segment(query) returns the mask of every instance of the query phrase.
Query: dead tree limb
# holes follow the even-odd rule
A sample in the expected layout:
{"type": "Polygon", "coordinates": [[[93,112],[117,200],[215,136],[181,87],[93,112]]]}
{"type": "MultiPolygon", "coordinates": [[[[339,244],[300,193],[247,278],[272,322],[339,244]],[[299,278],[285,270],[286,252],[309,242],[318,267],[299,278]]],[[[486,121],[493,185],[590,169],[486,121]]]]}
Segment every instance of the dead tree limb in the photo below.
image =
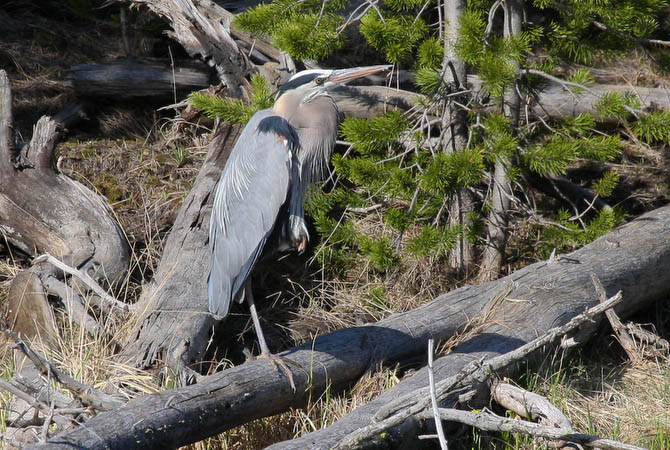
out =
{"type": "MultiPolygon", "coordinates": [[[[572,429],[572,425],[564,414],[544,397],[538,394],[531,392],[510,384],[498,381],[494,381],[491,388],[491,396],[498,404],[522,417],[527,417],[532,420],[554,427],[572,429]]],[[[605,313],[612,311],[609,308],[605,313]]]]}
{"type": "Polygon", "coordinates": [[[160,16],[166,18],[173,29],[168,35],[179,42],[191,57],[198,57],[215,69],[220,80],[228,89],[231,96],[242,97],[244,93],[244,81],[246,77],[256,71],[230,35],[230,19],[221,20],[223,15],[215,17],[207,14],[214,8],[208,0],[131,0],[132,3],[145,5],[160,16]]]}
{"type": "MultiPolygon", "coordinates": [[[[556,326],[563,324],[596,303],[588,274],[596,273],[609,294],[623,289],[628,296],[617,308],[620,315],[625,316],[641,309],[669,291],[670,243],[657,238],[670,232],[670,206],[655,210],[617,229],[579,250],[553,261],[536,263],[497,281],[454,290],[415,310],[394,315],[375,324],[336,331],[281,354],[302,366],[305,371],[293,370],[296,393],[291,390],[288,380],[264,360],[258,360],[203,378],[198,384],[137,398],[115,411],[104,412],[87,422],[86,426],[58,435],[49,443],[31,448],[70,448],[74,445],[90,448],[130,449],[140,445],[144,448],[175,448],[216,434],[254,419],[279,413],[290,407],[298,407],[329,387],[333,391],[343,388],[381,361],[392,363],[424,352],[429,338],[442,339],[452,335],[470,320],[485,313],[490,300],[502,291],[510,291],[489,314],[491,318],[479,334],[456,347],[453,353],[437,360],[434,369],[437,380],[458,374],[465,365],[475,360],[501,355],[517,348],[556,326]]],[[[405,381],[331,426],[293,441],[277,444],[275,448],[317,449],[330,448],[351,432],[369,423],[378,410],[400,396],[427,386],[427,373],[422,369],[405,381]]],[[[577,339],[588,337],[595,328],[582,325],[577,339]]],[[[388,433],[389,442],[399,442],[401,434],[397,428],[388,433]]],[[[417,423],[409,419],[400,426],[416,432],[417,423]]],[[[488,392],[488,385],[482,382],[482,389],[488,392]]],[[[487,399],[474,397],[472,403],[487,399]]]]}
{"type": "MultiPolygon", "coordinates": [[[[563,441],[567,443],[577,443],[587,447],[614,450],[645,450],[641,447],[623,443],[586,434],[574,433],[568,428],[558,428],[534,423],[523,420],[504,418],[487,411],[477,413],[455,409],[440,408],[439,413],[442,420],[463,423],[487,431],[510,432],[563,441]]],[[[424,419],[428,417],[429,413],[421,413],[424,419]]]]}
{"type": "Polygon", "coordinates": [[[29,358],[36,367],[46,376],[51,376],[68,389],[80,399],[82,403],[101,411],[112,410],[124,405],[122,401],[89,386],[83,384],[73,378],[60,370],[34,351],[14,332],[7,330],[6,332],[14,341],[18,349],[29,358]]]}
{"type": "MultiPolygon", "coordinates": [[[[607,311],[606,316],[618,341],[627,354],[631,361],[635,362],[640,360],[640,355],[637,351],[635,343],[629,334],[626,328],[621,321],[615,311],[607,311]]],[[[598,294],[598,299],[602,302],[606,297],[605,291],[600,281],[592,274],[592,281],[598,294]]]]}

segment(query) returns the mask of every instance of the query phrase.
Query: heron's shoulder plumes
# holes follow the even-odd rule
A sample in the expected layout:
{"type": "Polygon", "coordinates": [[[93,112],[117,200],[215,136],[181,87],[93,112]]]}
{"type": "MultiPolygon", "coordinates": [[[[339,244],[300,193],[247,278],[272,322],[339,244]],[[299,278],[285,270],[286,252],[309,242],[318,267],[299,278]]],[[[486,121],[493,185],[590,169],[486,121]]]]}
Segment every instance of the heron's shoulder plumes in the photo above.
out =
{"type": "Polygon", "coordinates": [[[261,120],[256,128],[256,133],[273,133],[282,145],[292,151],[298,150],[299,144],[299,139],[292,126],[283,118],[274,114],[273,116],[266,117],[261,120]]]}

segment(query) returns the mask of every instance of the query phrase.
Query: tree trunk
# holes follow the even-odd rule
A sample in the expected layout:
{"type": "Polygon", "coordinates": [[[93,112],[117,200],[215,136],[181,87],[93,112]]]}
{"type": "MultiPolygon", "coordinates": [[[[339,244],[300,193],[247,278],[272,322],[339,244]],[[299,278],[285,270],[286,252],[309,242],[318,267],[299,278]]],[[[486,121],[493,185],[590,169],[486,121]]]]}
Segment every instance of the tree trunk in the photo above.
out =
{"type": "MultiPolygon", "coordinates": [[[[458,0],[444,3],[444,56],[442,66],[444,86],[452,86],[458,90],[464,90],[467,79],[467,72],[465,63],[457,56],[454,48],[459,36],[461,18],[465,11],[467,4],[466,0],[458,0]]],[[[471,214],[474,210],[474,198],[468,189],[463,188],[453,195],[450,201],[450,207],[449,222],[450,226],[461,226],[464,232],[450,253],[450,263],[451,267],[462,272],[468,272],[474,262],[474,246],[467,238],[467,229],[472,226],[471,214]]],[[[442,150],[449,153],[466,150],[468,138],[468,127],[467,110],[447,98],[442,119],[442,150]]],[[[467,100],[458,98],[458,103],[467,105],[467,100]]]]}
{"type": "MultiPolygon", "coordinates": [[[[504,260],[504,254],[507,240],[508,212],[510,207],[512,191],[507,174],[507,168],[510,164],[508,158],[502,157],[495,162],[491,185],[491,211],[488,217],[488,235],[482,258],[479,276],[480,281],[488,281],[498,277],[504,260]]],[[[522,33],[523,17],[523,0],[507,0],[503,3],[504,13],[504,38],[510,38],[515,37],[522,33]]],[[[521,99],[515,79],[514,84],[508,88],[504,96],[504,103],[503,107],[505,115],[514,129],[518,127],[521,111],[521,99]]],[[[518,62],[512,61],[518,73],[520,66],[518,62]]]]}
{"type": "MultiPolygon", "coordinates": [[[[651,212],[615,230],[581,249],[552,261],[535,263],[500,280],[454,290],[415,310],[394,315],[375,324],[336,331],[281,354],[300,365],[302,369],[292,369],[297,392],[292,392],[287,378],[266,360],[258,360],[203,378],[199,384],[139,397],[118,410],[100,414],[81,427],[58,435],[50,443],[33,446],[29,448],[70,448],[74,445],[92,449],[175,448],[216,434],[256,418],[272,415],[305,404],[308,398],[318,397],[327,387],[334,390],[347,386],[380,361],[391,363],[424,353],[429,337],[441,339],[451,336],[470,320],[485,315],[481,325],[482,332],[460,345],[453,353],[438,360],[435,371],[438,378],[453,374],[473,359],[504,353],[520,346],[552,327],[563,324],[598,301],[591,284],[590,272],[600,277],[608,295],[622,289],[625,299],[616,310],[624,317],[642,309],[670,291],[670,241],[657,239],[670,233],[670,205],[651,212]]],[[[368,423],[379,407],[406,392],[427,384],[426,372],[420,371],[409,379],[330,427],[289,443],[278,444],[277,448],[330,448],[352,431],[368,423]]],[[[578,341],[593,331],[593,327],[584,327],[578,341]]]]}

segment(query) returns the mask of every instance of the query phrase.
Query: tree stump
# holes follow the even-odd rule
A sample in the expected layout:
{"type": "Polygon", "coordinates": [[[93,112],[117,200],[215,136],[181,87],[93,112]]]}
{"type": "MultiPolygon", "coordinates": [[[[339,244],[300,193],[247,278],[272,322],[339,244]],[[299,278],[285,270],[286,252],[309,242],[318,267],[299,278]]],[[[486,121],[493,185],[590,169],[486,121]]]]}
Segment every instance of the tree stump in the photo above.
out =
{"type": "MultiPolygon", "coordinates": [[[[4,71],[0,71],[0,230],[7,241],[30,256],[49,253],[71,266],[79,269],[99,281],[111,285],[122,280],[128,268],[130,257],[129,245],[105,200],[85,186],[59,172],[54,165],[54,151],[58,136],[57,123],[49,117],[42,117],[36,124],[31,142],[19,149],[15,147],[12,132],[12,99],[8,77],[4,71]]],[[[39,281],[30,275],[18,276],[10,292],[10,303],[15,324],[26,324],[30,322],[38,328],[51,326],[44,323],[35,325],[35,320],[51,321],[49,314],[38,314],[48,308],[44,291],[39,289],[39,281]],[[32,301],[25,309],[24,295],[30,296],[32,301]],[[42,318],[20,316],[37,314],[42,318]],[[39,308],[33,302],[43,303],[39,308]]],[[[44,273],[54,274],[62,279],[63,275],[49,267],[39,269],[44,273]]],[[[28,328],[16,331],[32,332],[28,328]]]]}

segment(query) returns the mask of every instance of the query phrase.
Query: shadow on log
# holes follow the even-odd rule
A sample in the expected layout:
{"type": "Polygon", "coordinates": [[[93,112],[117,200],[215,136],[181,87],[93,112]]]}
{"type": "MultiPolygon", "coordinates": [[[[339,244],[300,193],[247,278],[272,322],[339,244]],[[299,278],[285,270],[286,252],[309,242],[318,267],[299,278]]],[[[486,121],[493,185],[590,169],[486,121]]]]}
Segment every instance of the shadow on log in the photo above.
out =
{"type": "MultiPolygon", "coordinates": [[[[623,317],[642,309],[670,291],[670,241],[657,239],[670,233],[670,206],[665,206],[622,226],[581,249],[551,261],[535,263],[497,281],[456,289],[415,310],[394,315],[375,324],[336,331],[281,354],[300,364],[303,370],[293,369],[297,392],[292,392],[287,378],[275,370],[268,361],[258,360],[203,378],[199,384],[136,398],[117,410],[100,414],[81,427],[56,436],[48,443],[28,447],[44,449],[70,448],[77,446],[93,449],[174,448],[206,438],[252,420],[304,405],[309,397],[315,398],[329,386],[334,390],[352,383],[366,371],[383,361],[390,363],[425,353],[428,338],[444,339],[452,335],[475,317],[486,316],[479,325],[481,332],[436,362],[434,371],[437,379],[455,374],[469,362],[511,351],[553,327],[564,324],[587,308],[598,303],[589,277],[592,272],[598,276],[608,294],[623,290],[624,300],[616,309],[623,317]]],[[[331,426],[294,441],[278,444],[275,448],[331,448],[351,432],[367,424],[379,409],[401,395],[427,385],[427,373],[423,370],[331,426]]],[[[581,328],[575,339],[582,342],[596,329],[595,325],[581,328]]],[[[413,418],[403,429],[414,430],[413,418]]]]}

